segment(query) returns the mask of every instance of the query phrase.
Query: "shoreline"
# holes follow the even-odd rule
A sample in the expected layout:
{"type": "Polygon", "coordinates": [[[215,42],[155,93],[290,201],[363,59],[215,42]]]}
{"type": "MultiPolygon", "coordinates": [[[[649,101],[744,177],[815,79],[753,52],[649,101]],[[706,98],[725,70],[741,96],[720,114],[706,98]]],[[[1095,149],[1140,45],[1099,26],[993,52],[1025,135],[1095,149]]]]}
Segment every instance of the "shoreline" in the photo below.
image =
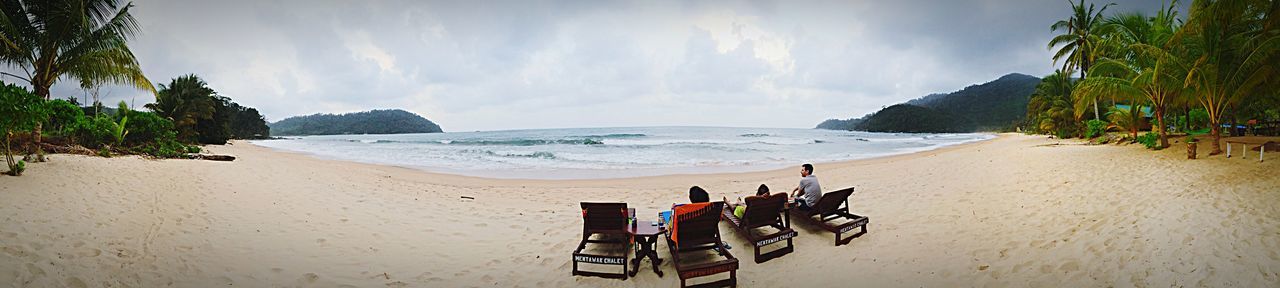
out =
{"type": "MultiPolygon", "coordinates": [[[[715,199],[748,195],[761,183],[786,194],[800,180],[795,169],[719,174],[674,175],[602,180],[513,180],[433,173],[416,169],[318,158],[309,155],[238,143],[209,147],[210,152],[238,155],[233,162],[52,155],[52,161],[29,166],[25,176],[0,179],[0,282],[26,287],[98,286],[154,287],[159,286],[422,287],[489,286],[518,287],[670,287],[679,283],[669,260],[658,266],[668,275],[659,279],[644,262],[637,276],[626,281],[570,276],[570,254],[581,239],[580,202],[625,202],[647,221],[675,203],[686,203],[688,186],[699,185],[715,199]]],[[[918,153],[817,165],[816,173],[825,192],[855,185],[850,212],[872,218],[868,233],[843,246],[833,246],[830,232],[794,219],[791,226],[799,232],[793,254],[755,265],[747,240],[725,224],[719,230],[741,263],[737,274],[743,287],[868,285],[878,287],[967,286],[1280,286],[1280,212],[1280,178],[1268,177],[1280,168],[1280,156],[1267,155],[1267,163],[1216,156],[1186,161],[1185,149],[1145,150],[1139,145],[1049,145],[1075,141],[1004,133],[995,139],[918,153]],[[804,267],[827,267],[845,272],[834,275],[804,267]]],[[[660,258],[671,259],[664,244],[657,245],[660,258]]]]}
{"type": "MultiPolygon", "coordinates": [[[[720,166],[669,167],[661,168],[614,169],[555,169],[472,171],[435,167],[401,165],[336,158],[307,152],[262,146],[251,142],[256,140],[232,140],[236,145],[248,145],[277,152],[308,156],[319,160],[334,161],[391,167],[420,171],[424,173],[497,180],[542,181],[605,180],[646,179],[676,176],[725,175],[759,173],[774,173],[798,167],[804,163],[764,165],[720,166]],[[559,177],[572,172],[583,174],[603,173],[610,176],[579,178],[569,176],[559,177]],[[526,176],[496,177],[491,175],[504,173],[512,173],[526,176]],[[637,171],[653,172],[653,174],[625,175],[637,171]],[[687,171],[705,169],[710,171],[703,173],[687,171]],[[765,166],[757,168],[745,168],[749,166],[765,166]],[[529,176],[531,175],[540,175],[543,177],[529,176]],[[468,176],[468,172],[474,173],[468,176]]],[[[849,164],[853,162],[914,155],[923,153],[948,151],[952,149],[995,140],[1013,134],[1007,133],[978,133],[992,136],[992,138],[935,146],[922,150],[875,156],[866,158],[817,162],[811,164],[820,166],[849,164]]]]}

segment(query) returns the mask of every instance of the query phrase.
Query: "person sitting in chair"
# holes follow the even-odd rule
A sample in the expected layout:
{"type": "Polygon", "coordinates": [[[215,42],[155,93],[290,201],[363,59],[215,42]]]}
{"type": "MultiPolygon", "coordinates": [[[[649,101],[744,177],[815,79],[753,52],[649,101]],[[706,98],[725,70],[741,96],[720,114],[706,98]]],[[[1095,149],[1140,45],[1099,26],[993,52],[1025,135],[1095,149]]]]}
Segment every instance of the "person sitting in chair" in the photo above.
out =
{"type": "Polygon", "coordinates": [[[710,202],[709,196],[707,192],[703,189],[697,186],[692,186],[689,191],[689,195],[690,203],[703,203],[710,202]]]}
{"type": "MultiPolygon", "coordinates": [[[[732,210],[735,216],[739,218],[743,217],[744,212],[745,214],[746,204],[740,197],[738,202],[730,204],[727,204],[732,210]]],[[[768,187],[764,184],[762,184],[758,187],[757,192],[754,196],[759,197],[765,197],[769,195],[770,191],[768,187]]],[[[731,203],[727,198],[723,198],[725,203],[731,203]]]]}
{"type": "Polygon", "coordinates": [[[810,164],[803,164],[801,168],[800,174],[802,178],[798,187],[794,189],[791,195],[800,209],[805,210],[810,210],[820,198],[822,193],[817,177],[813,175],[813,166],[810,164]]]}

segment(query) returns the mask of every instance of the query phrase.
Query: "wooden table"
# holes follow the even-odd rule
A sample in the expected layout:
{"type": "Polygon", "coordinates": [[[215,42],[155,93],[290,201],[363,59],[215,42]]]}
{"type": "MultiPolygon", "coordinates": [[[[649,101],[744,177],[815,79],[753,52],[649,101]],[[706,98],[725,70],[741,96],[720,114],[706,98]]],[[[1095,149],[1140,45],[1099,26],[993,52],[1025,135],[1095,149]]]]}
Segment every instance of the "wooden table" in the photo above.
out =
{"type": "Polygon", "coordinates": [[[664,276],[659,267],[663,260],[659,257],[655,248],[657,241],[666,231],[665,227],[656,226],[654,221],[646,221],[636,220],[634,225],[630,225],[626,227],[627,232],[636,238],[637,247],[636,258],[632,259],[632,265],[635,267],[630,271],[630,276],[635,276],[639,269],[641,260],[646,257],[650,259],[654,272],[660,277],[664,276]]]}

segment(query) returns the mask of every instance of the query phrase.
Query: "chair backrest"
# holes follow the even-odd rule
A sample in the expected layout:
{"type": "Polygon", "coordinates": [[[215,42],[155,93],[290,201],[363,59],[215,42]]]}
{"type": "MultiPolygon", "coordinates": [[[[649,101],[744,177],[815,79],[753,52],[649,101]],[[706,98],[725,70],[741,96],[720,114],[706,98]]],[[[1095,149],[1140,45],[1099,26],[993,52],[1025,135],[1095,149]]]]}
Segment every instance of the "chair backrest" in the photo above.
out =
{"type": "Polygon", "coordinates": [[[781,214],[786,204],[788,198],[786,193],[776,193],[776,194],[765,196],[753,196],[745,198],[746,209],[742,218],[745,228],[752,228],[770,225],[781,222],[781,214]]]}
{"type": "Polygon", "coordinates": [[[823,194],[817,203],[814,208],[814,213],[825,217],[836,213],[842,204],[847,202],[847,200],[854,191],[854,187],[847,188],[823,194]]]}
{"type": "Polygon", "coordinates": [[[673,220],[679,223],[672,227],[677,230],[672,232],[678,236],[676,249],[679,250],[688,247],[696,247],[719,242],[719,228],[718,224],[721,219],[721,213],[725,203],[721,201],[711,202],[711,203],[703,208],[689,213],[679,215],[675,215],[673,220]]]}
{"type": "Polygon", "coordinates": [[[628,224],[627,203],[598,203],[582,202],[581,205],[583,213],[584,227],[584,234],[598,233],[625,232],[626,226],[628,224]]]}

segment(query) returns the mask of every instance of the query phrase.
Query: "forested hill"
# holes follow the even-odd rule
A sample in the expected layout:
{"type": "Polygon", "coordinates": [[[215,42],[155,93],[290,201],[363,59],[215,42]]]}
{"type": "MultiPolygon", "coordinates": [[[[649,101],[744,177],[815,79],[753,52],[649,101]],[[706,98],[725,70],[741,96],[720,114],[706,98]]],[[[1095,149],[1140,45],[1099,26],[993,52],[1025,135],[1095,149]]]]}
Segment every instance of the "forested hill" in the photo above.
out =
{"type": "Polygon", "coordinates": [[[392,110],[379,110],[342,114],[319,114],[291,117],[270,124],[271,134],[278,136],[317,135],[366,134],[438,133],[443,132],[439,126],[431,121],[416,114],[403,110],[396,109],[392,110]]]}
{"type": "Polygon", "coordinates": [[[973,85],[952,93],[933,94],[908,101],[904,104],[895,105],[880,111],[863,117],[844,120],[832,119],[818,125],[817,129],[854,130],[878,132],[964,132],[1000,130],[1010,127],[1025,116],[1029,97],[1039,82],[1039,78],[1023,74],[1013,73],[983,84],[973,85]],[[917,115],[930,112],[941,113],[940,117],[924,117],[914,120],[903,115],[917,115]],[[895,108],[891,113],[881,113],[890,108],[895,108]],[[907,105],[926,109],[914,109],[903,105],[907,105]],[[944,123],[930,123],[936,121],[948,121],[944,123]],[[891,119],[874,119],[891,116],[891,119]]]}

